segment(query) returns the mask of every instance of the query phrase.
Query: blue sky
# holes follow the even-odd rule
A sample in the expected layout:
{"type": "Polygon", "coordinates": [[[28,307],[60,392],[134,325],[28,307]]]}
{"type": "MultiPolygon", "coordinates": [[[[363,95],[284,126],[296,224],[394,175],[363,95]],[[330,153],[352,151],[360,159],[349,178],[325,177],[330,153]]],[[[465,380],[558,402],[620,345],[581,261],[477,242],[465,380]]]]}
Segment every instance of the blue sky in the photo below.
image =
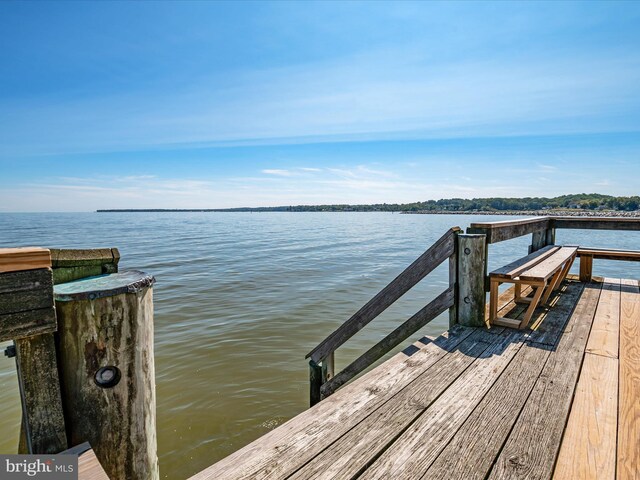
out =
{"type": "Polygon", "coordinates": [[[408,202],[447,197],[525,196],[587,192],[632,195],[640,192],[640,2],[435,3],[263,2],[138,2],[1,2],[0,13],[0,211],[78,211],[102,208],[203,208],[330,203],[408,202]]]}

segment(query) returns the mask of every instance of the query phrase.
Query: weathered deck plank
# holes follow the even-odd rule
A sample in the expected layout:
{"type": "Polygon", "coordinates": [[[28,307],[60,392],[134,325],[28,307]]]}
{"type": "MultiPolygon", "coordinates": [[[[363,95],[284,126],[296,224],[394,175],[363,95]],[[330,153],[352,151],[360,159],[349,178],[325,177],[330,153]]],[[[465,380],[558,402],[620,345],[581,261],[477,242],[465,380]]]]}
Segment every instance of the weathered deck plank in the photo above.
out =
{"type": "Polygon", "coordinates": [[[616,471],[617,401],[618,383],[618,363],[617,358],[586,353],[566,429],[554,473],[554,480],[592,479],[599,480],[615,479],[616,471]]]}
{"type": "Polygon", "coordinates": [[[615,279],[605,278],[602,287],[602,291],[595,315],[592,328],[586,349],[586,353],[590,353],[613,358],[618,358],[620,313],[620,279],[615,279]]]}
{"type": "Polygon", "coordinates": [[[382,404],[417,378],[428,368],[457,347],[463,340],[473,333],[474,329],[456,326],[431,342],[424,338],[425,344],[418,343],[393,357],[382,365],[339,390],[331,396],[250,444],[192,477],[198,480],[210,479],[215,480],[230,479],[234,480],[259,478],[256,472],[276,472],[287,457],[297,457],[302,465],[313,458],[316,453],[335,441],[366,417],[382,404]]]}
{"type": "Polygon", "coordinates": [[[300,480],[323,479],[345,479],[352,478],[401,433],[479,357],[490,347],[496,336],[479,331],[465,340],[455,351],[443,358],[412,383],[411,388],[406,388],[382,406],[297,472],[290,478],[300,480]]]}
{"type": "Polygon", "coordinates": [[[541,479],[550,477],[554,466],[572,399],[584,351],[597,305],[601,289],[600,285],[587,284],[572,315],[572,319],[556,350],[550,356],[536,384],[502,450],[488,478],[493,479],[541,479]]]}
{"type": "Polygon", "coordinates": [[[638,400],[640,396],[640,291],[636,280],[622,280],[621,285],[620,353],[619,364],[619,408],[618,431],[617,460],[617,480],[640,479],[640,404],[638,400]]]}
{"type": "Polygon", "coordinates": [[[524,333],[517,331],[505,333],[500,341],[496,341],[490,348],[490,353],[481,357],[460,377],[399,437],[395,441],[359,478],[363,479],[419,478],[426,469],[446,446],[456,432],[523,345],[524,333]]]}
{"type": "Polygon", "coordinates": [[[544,331],[545,344],[534,342],[527,342],[519,352],[451,441],[430,467],[422,478],[429,479],[484,479],[487,474],[532,390],[554,345],[558,340],[570,317],[579,295],[583,290],[582,285],[574,283],[560,296],[556,307],[546,314],[544,322],[555,326],[555,330],[544,331]]]}
{"type": "MultiPolygon", "coordinates": [[[[581,283],[569,280],[547,308],[537,308],[530,330],[478,329],[455,327],[449,333],[435,339],[426,338],[341,389],[311,409],[192,478],[201,479],[288,479],[292,480],[400,478],[405,479],[551,479],[587,478],[640,479],[638,439],[640,435],[640,291],[638,282],[604,279],[604,283],[581,283]]],[[[520,319],[527,305],[514,304],[512,288],[500,296],[500,309],[520,319]]]]}

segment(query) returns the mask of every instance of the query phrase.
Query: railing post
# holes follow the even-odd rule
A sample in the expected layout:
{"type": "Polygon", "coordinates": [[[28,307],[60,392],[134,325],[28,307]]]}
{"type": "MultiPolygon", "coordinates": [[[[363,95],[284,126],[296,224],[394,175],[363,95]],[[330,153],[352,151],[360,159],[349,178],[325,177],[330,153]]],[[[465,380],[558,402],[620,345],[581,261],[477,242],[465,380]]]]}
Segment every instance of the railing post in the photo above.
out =
{"type": "Polygon", "coordinates": [[[551,227],[547,229],[545,234],[546,238],[546,245],[555,245],[555,241],[556,231],[555,227],[551,227]]]}
{"type": "MultiPolygon", "coordinates": [[[[457,284],[458,280],[457,262],[458,250],[457,252],[458,243],[456,238],[454,238],[454,252],[449,258],[449,286],[453,289],[454,293],[454,299],[456,299],[457,284]]],[[[449,326],[451,327],[458,323],[458,316],[457,301],[454,300],[453,305],[449,309],[449,326]]]]}
{"type": "Polygon", "coordinates": [[[532,253],[543,248],[546,244],[546,230],[541,230],[533,232],[532,237],[532,243],[529,248],[529,253],[532,253]]]}
{"type": "Polygon", "coordinates": [[[456,300],[458,324],[477,327],[485,326],[485,311],[486,297],[484,285],[485,267],[485,252],[486,234],[460,234],[457,238],[458,243],[457,250],[457,272],[458,286],[456,300]]]}
{"type": "Polygon", "coordinates": [[[334,363],[335,356],[334,352],[331,352],[328,357],[322,360],[319,364],[311,360],[309,361],[310,383],[310,408],[322,400],[321,389],[322,385],[334,376],[335,372],[335,367],[334,363]]]}

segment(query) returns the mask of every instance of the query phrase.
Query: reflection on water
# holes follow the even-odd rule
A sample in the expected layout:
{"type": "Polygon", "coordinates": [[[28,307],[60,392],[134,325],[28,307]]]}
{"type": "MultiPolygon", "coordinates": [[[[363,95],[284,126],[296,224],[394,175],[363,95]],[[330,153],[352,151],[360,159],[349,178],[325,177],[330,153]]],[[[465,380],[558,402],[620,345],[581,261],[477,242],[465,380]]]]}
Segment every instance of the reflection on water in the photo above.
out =
{"type": "MultiPolygon", "coordinates": [[[[308,403],[308,373],[304,355],[381,289],[451,226],[465,227],[472,221],[504,220],[508,217],[421,215],[378,213],[103,213],[76,214],[0,214],[0,246],[38,246],[70,248],[119,247],[122,255],[121,268],[136,268],[155,275],[155,339],[160,467],[162,478],[178,479],[187,477],[232,452],[305,409],[308,403]]],[[[344,366],[436,296],[448,285],[448,272],[443,265],[337,352],[337,368],[344,366]]],[[[0,453],[16,452],[20,408],[13,361],[0,356],[0,432],[0,453]]],[[[558,231],[557,242],[602,247],[640,249],[640,232],[568,231],[558,231]]],[[[489,268],[497,267],[526,253],[529,236],[491,246],[489,268]]],[[[640,266],[632,263],[595,261],[593,274],[640,278],[640,266]]],[[[422,333],[437,334],[447,329],[446,313],[426,327],[422,333]]]]}

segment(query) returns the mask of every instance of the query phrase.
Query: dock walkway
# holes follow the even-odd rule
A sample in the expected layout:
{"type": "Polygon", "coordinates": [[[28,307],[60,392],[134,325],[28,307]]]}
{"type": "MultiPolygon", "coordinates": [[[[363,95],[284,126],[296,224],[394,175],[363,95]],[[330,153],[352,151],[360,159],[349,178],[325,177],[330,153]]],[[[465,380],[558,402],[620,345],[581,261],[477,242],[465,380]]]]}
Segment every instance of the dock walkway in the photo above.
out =
{"type": "MultiPolygon", "coordinates": [[[[458,325],[436,339],[426,337],[276,429],[191,478],[195,479],[434,479],[575,479],[579,478],[616,479],[640,478],[640,401],[640,290],[638,280],[602,279],[598,282],[582,283],[572,277],[552,301],[552,309],[537,308],[529,330],[471,328],[458,325]]],[[[518,319],[526,308],[508,301],[509,292],[501,297],[501,313],[518,319]]]]}

